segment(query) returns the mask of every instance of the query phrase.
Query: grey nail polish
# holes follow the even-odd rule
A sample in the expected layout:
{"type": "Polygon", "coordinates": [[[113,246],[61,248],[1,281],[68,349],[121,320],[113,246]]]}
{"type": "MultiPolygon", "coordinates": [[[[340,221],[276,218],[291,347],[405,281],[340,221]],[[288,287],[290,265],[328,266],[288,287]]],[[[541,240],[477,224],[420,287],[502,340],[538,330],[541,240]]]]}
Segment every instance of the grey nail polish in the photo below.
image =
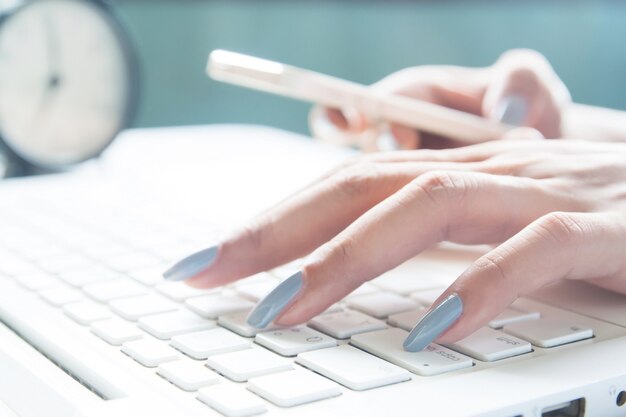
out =
{"type": "Polygon", "coordinates": [[[284,309],[293,299],[299,292],[303,284],[302,272],[299,271],[282,282],[269,293],[266,297],[262,299],[250,313],[247,318],[247,324],[255,328],[259,329],[267,327],[284,309]]]}
{"type": "Polygon", "coordinates": [[[163,276],[166,280],[173,281],[182,281],[190,278],[207,268],[214,262],[218,252],[218,246],[215,245],[192,254],[178,261],[164,272],[163,276]]]}
{"type": "Polygon", "coordinates": [[[494,113],[494,117],[501,122],[514,126],[522,126],[526,121],[528,114],[528,105],[527,101],[524,97],[517,95],[513,95],[509,96],[503,97],[496,107],[494,113]]]}
{"type": "Polygon", "coordinates": [[[459,318],[463,311],[463,302],[457,294],[452,294],[443,301],[422,318],[413,329],[404,341],[403,346],[406,351],[414,352],[421,351],[452,325],[459,318]]]}

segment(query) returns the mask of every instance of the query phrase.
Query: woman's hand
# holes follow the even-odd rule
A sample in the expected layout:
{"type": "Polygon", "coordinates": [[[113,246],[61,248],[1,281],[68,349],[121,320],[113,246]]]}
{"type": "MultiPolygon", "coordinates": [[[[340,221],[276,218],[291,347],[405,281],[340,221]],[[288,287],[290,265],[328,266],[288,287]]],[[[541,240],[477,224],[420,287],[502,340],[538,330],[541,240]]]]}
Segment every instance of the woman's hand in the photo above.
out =
{"type": "MultiPolygon", "coordinates": [[[[516,299],[550,282],[565,279],[580,279],[626,294],[626,145],[578,141],[523,141],[496,141],[457,149],[404,151],[366,155],[339,169],[265,213],[216,247],[183,260],[164,274],[171,279],[189,279],[189,285],[203,288],[219,286],[307,255],[303,268],[262,300],[250,317],[251,324],[261,328],[273,320],[280,325],[293,325],[307,321],[361,285],[442,240],[467,244],[498,243],[496,247],[469,267],[439,298],[435,306],[454,293],[457,297],[447,306],[455,311],[450,322],[457,320],[438,340],[443,343],[450,343],[466,336],[487,323],[516,299]]],[[[408,344],[409,349],[424,346],[445,329],[408,344]]]]}
{"type": "MultiPolygon", "coordinates": [[[[512,50],[502,55],[494,65],[486,68],[469,68],[445,66],[424,66],[405,69],[388,76],[370,87],[384,94],[399,94],[482,116],[513,125],[534,128],[546,138],[558,138],[562,136],[562,111],[571,101],[570,94],[549,63],[540,53],[528,50],[512,50]]],[[[400,149],[431,148],[435,149],[461,146],[463,144],[448,138],[438,137],[403,126],[395,125],[390,127],[400,149]]],[[[366,118],[357,112],[328,109],[327,114],[328,118],[336,127],[350,134],[359,134],[365,132],[370,126],[366,118]]]]}

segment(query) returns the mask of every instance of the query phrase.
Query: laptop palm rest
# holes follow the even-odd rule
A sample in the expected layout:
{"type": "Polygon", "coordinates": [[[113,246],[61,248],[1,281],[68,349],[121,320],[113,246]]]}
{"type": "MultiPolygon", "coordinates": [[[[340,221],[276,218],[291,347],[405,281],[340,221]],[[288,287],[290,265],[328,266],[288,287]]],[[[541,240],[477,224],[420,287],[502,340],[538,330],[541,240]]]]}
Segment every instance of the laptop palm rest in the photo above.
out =
{"type": "Polygon", "coordinates": [[[568,280],[559,282],[547,286],[527,297],[547,304],[623,327],[626,327],[626,296],[606,290],[582,281],[572,281],[568,280]]]}

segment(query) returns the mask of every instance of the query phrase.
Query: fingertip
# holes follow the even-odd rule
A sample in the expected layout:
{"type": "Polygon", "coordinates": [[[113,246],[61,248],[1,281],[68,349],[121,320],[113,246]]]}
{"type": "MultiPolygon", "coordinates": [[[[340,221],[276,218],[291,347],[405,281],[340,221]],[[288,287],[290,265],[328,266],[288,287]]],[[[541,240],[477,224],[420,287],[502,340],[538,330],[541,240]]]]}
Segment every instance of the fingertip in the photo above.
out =
{"type": "Polygon", "coordinates": [[[365,132],[368,129],[369,125],[367,118],[363,115],[356,109],[352,107],[345,107],[340,110],[347,121],[348,129],[351,133],[358,134],[365,132]]]}
{"type": "Polygon", "coordinates": [[[282,316],[299,297],[303,290],[305,278],[302,271],[298,271],[280,283],[261,300],[257,304],[247,317],[246,323],[255,328],[264,328],[273,322],[278,325],[284,325],[284,320],[281,320],[282,316]]]}
{"type": "Polygon", "coordinates": [[[217,260],[220,249],[220,245],[213,245],[194,252],[177,261],[171,266],[163,272],[163,278],[168,281],[189,281],[200,274],[213,266],[217,260]]]}
{"type": "Polygon", "coordinates": [[[489,117],[493,119],[512,126],[523,126],[527,123],[529,114],[529,106],[530,106],[528,98],[520,94],[507,94],[500,97],[489,113],[489,117]]]}
{"type": "Polygon", "coordinates": [[[414,129],[405,126],[395,125],[391,125],[391,132],[395,139],[397,144],[400,149],[407,150],[418,149],[420,146],[420,136],[418,131],[414,129]]]}
{"type": "Polygon", "coordinates": [[[464,311],[464,304],[460,296],[456,293],[451,293],[441,297],[436,303],[418,322],[409,334],[403,344],[405,350],[411,352],[416,352],[422,350],[431,343],[436,340],[459,320],[464,311]]]}
{"type": "Polygon", "coordinates": [[[357,110],[351,107],[346,107],[341,109],[327,108],[326,111],[326,116],[331,123],[341,130],[345,130],[355,134],[359,134],[365,132],[370,126],[366,117],[357,110]]]}
{"type": "Polygon", "coordinates": [[[349,126],[348,121],[341,111],[337,109],[331,108],[326,108],[325,110],[326,116],[330,122],[338,128],[342,130],[347,130],[349,126]]]}

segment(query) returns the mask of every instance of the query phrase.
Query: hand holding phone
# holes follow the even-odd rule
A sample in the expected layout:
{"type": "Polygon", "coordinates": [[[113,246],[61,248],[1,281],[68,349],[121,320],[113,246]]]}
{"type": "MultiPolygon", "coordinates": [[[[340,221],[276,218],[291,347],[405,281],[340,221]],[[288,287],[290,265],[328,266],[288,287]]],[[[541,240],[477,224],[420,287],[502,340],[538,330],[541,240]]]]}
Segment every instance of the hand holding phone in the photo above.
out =
{"type": "Polygon", "coordinates": [[[348,108],[356,110],[365,115],[369,120],[395,123],[460,141],[467,144],[478,143],[499,138],[515,127],[478,116],[416,99],[395,95],[381,95],[364,85],[323,74],[268,60],[223,50],[215,50],[208,56],[207,73],[213,79],[323,105],[328,107],[341,109],[348,108]]]}

